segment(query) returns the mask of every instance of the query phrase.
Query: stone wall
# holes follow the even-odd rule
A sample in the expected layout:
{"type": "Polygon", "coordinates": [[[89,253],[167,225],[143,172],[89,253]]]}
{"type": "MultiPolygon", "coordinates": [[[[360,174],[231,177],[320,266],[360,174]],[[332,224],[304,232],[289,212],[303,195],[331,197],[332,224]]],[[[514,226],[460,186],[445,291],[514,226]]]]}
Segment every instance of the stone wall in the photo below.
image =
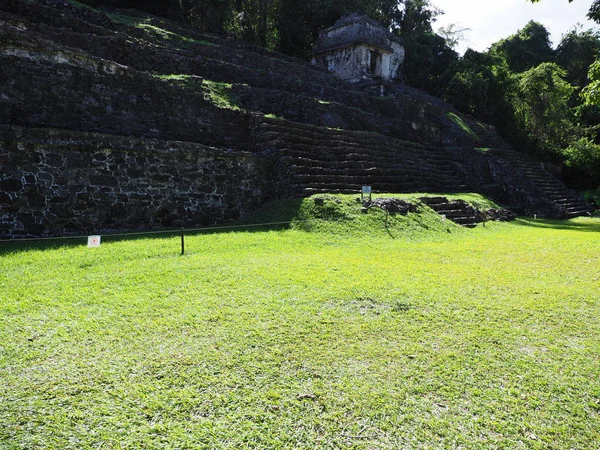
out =
{"type": "Polygon", "coordinates": [[[366,16],[354,13],[342,17],[331,27],[321,32],[313,50],[314,54],[313,64],[326,68],[330,72],[347,81],[356,82],[364,78],[380,78],[386,80],[396,80],[400,65],[404,62],[405,51],[401,40],[381,24],[366,16]]]}
{"type": "Polygon", "coordinates": [[[143,230],[212,224],[237,218],[263,203],[269,195],[271,161],[246,152],[226,152],[198,144],[106,135],[60,130],[0,126],[0,238],[36,236],[53,236],[112,230],[143,230]]]}
{"type": "Polygon", "coordinates": [[[458,113],[441,100],[401,84],[367,80],[352,85],[302,61],[142,15],[131,11],[107,14],[71,5],[64,0],[0,1],[0,237],[51,236],[74,233],[198,226],[234,219],[272,198],[309,193],[309,189],[357,190],[365,180],[399,190],[434,187],[445,179],[444,188],[463,189],[453,170],[457,166],[470,189],[484,191],[490,185],[510,201],[523,203],[536,212],[530,198],[559,198],[561,215],[581,212],[553,180],[540,173],[528,181],[540,168],[511,154],[495,153],[495,164],[476,150],[507,149],[494,130],[458,113]],[[390,150],[392,138],[410,142],[417,155],[390,150]],[[268,113],[291,120],[283,128],[261,116],[268,113]],[[448,151],[452,160],[416,164],[424,159],[446,160],[441,150],[448,151]],[[456,126],[457,117],[467,126],[456,126]],[[537,185],[550,186],[543,193],[537,185]],[[510,176],[519,170],[523,177],[510,176]],[[452,151],[463,146],[467,151],[452,151]]]}
{"type": "Polygon", "coordinates": [[[29,39],[26,35],[18,36],[5,32],[4,41],[0,47],[0,123],[24,126],[62,128],[131,136],[138,136],[198,142],[213,146],[242,148],[248,140],[248,129],[249,117],[241,112],[218,108],[204,97],[204,93],[183,88],[144,72],[38,39],[29,39]]]}

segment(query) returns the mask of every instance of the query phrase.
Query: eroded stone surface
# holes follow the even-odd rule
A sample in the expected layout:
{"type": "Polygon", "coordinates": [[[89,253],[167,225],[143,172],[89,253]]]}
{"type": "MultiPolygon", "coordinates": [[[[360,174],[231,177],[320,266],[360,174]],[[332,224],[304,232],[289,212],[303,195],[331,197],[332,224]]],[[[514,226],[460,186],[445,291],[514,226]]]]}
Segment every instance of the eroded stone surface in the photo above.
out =
{"type": "Polygon", "coordinates": [[[225,152],[199,144],[113,136],[88,133],[0,126],[4,142],[0,142],[2,179],[0,183],[3,193],[0,197],[0,237],[7,237],[55,235],[91,231],[169,228],[183,226],[199,226],[234,219],[264,202],[268,189],[268,160],[246,152],[225,152]]]}
{"type": "Polygon", "coordinates": [[[395,80],[399,78],[400,67],[404,60],[405,53],[401,38],[388,31],[383,25],[367,16],[354,13],[342,17],[333,26],[322,31],[315,45],[313,63],[324,68],[341,78],[353,82],[360,81],[361,79],[378,78],[385,80],[395,80]]]}

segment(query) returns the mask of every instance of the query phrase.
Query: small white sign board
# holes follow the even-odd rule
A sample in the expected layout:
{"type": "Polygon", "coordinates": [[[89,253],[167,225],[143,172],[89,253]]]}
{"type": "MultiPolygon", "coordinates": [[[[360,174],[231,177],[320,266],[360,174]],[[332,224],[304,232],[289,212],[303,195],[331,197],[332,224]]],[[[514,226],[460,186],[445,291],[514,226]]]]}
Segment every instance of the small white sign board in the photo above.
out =
{"type": "Polygon", "coordinates": [[[368,196],[370,202],[371,200],[372,187],[370,186],[362,186],[361,193],[361,200],[364,201],[364,197],[367,196],[368,196]]]}
{"type": "Polygon", "coordinates": [[[101,236],[97,235],[93,235],[95,236],[88,236],[88,248],[95,248],[100,247],[101,241],[101,236]]]}

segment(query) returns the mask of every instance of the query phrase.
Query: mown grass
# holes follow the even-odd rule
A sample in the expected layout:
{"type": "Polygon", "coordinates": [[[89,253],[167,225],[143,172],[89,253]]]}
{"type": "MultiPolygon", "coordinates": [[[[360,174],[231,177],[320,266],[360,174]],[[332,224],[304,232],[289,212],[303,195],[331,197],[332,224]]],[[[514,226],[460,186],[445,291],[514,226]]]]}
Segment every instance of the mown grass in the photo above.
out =
{"type": "MultiPolygon", "coordinates": [[[[4,245],[0,251],[0,448],[72,449],[123,448],[419,448],[592,449],[600,443],[600,301],[600,219],[577,219],[566,222],[525,220],[448,233],[446,229],[397,224],[395,237],[364,230],[324,228],[326,211],[315,211],[322,228],[200,234],[186,238],[186,256],[179,256],[178,237],[106,242],[97,250],[74,244],[4,245]]],[[[261,212],[266,217],[298,215],[309,206],[295,203],[261,212]]]]}

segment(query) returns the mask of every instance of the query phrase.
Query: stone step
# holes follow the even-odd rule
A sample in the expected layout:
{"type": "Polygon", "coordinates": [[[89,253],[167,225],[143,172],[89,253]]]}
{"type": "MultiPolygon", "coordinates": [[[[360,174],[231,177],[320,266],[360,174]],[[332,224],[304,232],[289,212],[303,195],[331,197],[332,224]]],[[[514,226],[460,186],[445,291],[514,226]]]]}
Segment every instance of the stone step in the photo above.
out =
{"type": "Polygon", "coordinates": [[[397,146],[421,151],[426,149],[438,151],[440,153],[445,153],[443,149],[436,147],[427,146],[417,143],[409,141],[405,141],[376,133],[347,130],[334,130],[314,125],[305,124],[296,122],[285,121],[284,123],[261,123],[259,126],[261,130],[261,134],[267,138],[279,135],[283,137],[289,136],[293,136],[298,139],[317,139],[321,141],[347,141],[351,142],[378,146],[383,144],[397,146]]]}
{"type": "Polygon", "coordinates": [[[431,176],[445,178],[451,178],[457,180],[463,180],[460,176],[454,172],[449,170],[443,170],[425,163],[421,164],[414,164],[406,162],[400,163],[392,160],[375,162],[362,160],[336,161],[325,161],[313,160],[305,158],[292,159],[287,163],[296,173],[311,174],[317,174],[325,172],[330,173],[365,173],[386,175],[392,173],[404,173],[409,174],[414,173],[420,176],[431,176]]]}
{"type": "Polygon", "coordinates": [[[384,186],[402,186],[406,187],[411,186],[432,186],[439,190],[461,190],[461,185],[451,182],[446,182],[434,179],[389,177],[382,179],[373,179],[368,177],[354,176],[339,176],[335,177],[317,176],[303,178],[296,178],[295,183],[302,185],[314,184],[357,185],[370,185],[375,189],[382,190],[384,186]]]}
{"type": "MultiPolygon", "coordinates": [[[[373,186],[373,192],[386,193],[403,193],[426,192],[440,190],[440,187],[435,185],[430,185],[414,182],[416,183],[392,184],[385,184],[373,186]]],[[[303,191],[314,190],[318,190],[322,192],[328,191],[331,192],[341,190],[360,193],[363,185],[360,183],[350,184],[326,183],[308,183],[300,185],[303,191]]]]}
{"type": "Polygon", "coordinates": [[[592,210],[591,206],[589,206],[582,204],[577,205],[573,204],[572,206],[569,206],[563,209],[569,214],[574,213],[578,213],[591,212],[592,210]]]}
{"type": "Polygon", "coordinates": [[[460,210],[464,209],[465,205],[459,202],[449,202],[445,201],[447,202],[433,203],[428,202],[427,204],[433,209],[437,211],[451,211],[460,210]]]}
{"type": "Polygon", "coordinates": [[[440,148],[409,145],[402,141],[397,142],[390,138],[374,141],[367,141],[359,139],[346,135],[342,135],[334,137],[317,135],[309,137],[295,135],[293,132],[285,133],[272,134],[262,141],[264,146],[278,148],[286,147],[299,148],[325,148],[331,153],[338,151],[344,152],[352,148],[359,148],[371,152],[386,154],[394,152],[400,152],[404,154],[423,155],[431,155],[432,157],[449,159],[448,155],[440,148]]]}
{"type": "Polygon", "coordinates": [[[451,181],[456,183],[462,181],[458,176],[433,170],[426,170],[426,168],[421,168],[424,170],[417,170],[411,167],[400,166],[383,168],[379,167],[372,167],[338,164],[334,166],[318,166],[314,165],[308,166],[301,166],[293,164],[288,167],[295,172],[297,177],[325,176],[340,176],[344,175],[363,176],[374,178],[378,177],[383,178],[391,176],[396,177],[405,177],[430,178],[447,181],[451,181]]]}
{"type": "Polygon", "coordinates": [[[425,155],[422,158],[391,153],[383,155],[374,155],[364,151],[360,152],[353,151],[334,153],[330,153],[328,149],[322,149],[317,148],[300,151],[293,148],[283,148],[279,153],[283,156],[288,156],[294,158],[326,162],[333,162],[352,161],[376,164],[378,162],[383,162],[388,165],[391,162],[401,163],[404,165],[416,165],[421,166],[424,164],[428,166],[446,172],[448,167],[453,167],[453,163],[449,161],[436,160],[425,155]]]}

